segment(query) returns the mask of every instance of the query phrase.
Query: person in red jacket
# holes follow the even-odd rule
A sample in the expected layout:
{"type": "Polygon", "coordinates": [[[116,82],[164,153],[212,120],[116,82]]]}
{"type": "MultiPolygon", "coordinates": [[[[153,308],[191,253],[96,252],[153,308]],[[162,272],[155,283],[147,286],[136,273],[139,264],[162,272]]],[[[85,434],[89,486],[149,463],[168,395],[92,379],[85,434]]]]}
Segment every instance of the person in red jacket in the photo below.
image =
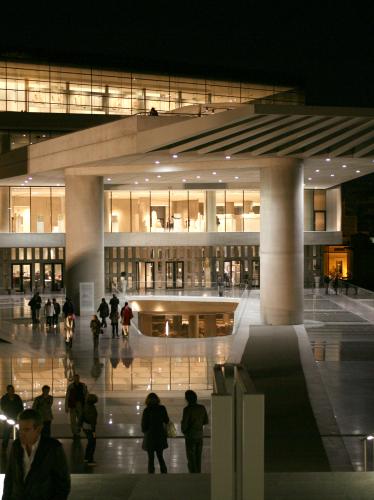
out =
{"type": "Polygon", "coordinates": [[[133,313],[131,308],[126,301],[124,306],[121,310],[122,335],[123,337],[127,337],[129,333],[129,327],[131,323],[131,319],[133,318],[133,313]]]}

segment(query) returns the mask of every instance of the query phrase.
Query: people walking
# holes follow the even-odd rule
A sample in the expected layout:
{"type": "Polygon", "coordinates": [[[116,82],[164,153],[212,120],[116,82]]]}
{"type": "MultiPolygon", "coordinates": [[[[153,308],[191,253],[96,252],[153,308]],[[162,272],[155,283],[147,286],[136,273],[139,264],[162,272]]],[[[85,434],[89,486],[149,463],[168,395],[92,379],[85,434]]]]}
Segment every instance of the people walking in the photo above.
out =
{"type": "Polygon", "coordinates": [[[336,273],[333,278],[332,281],[332,286],[335,292],[335,296],[336,295],[338,294],[339,282],[339,275],[340,274],[336,273]]]}
{"type": "Polygon", "coordinates": [[[325,290],[325,294],[329,294],[330,277],[328,274],[325,274],[323,278],[323,281],[325,290]]]}
{"type": "Polygon", "coordinates": [[[149,113],[149,116],[158,116],[158,111],[153,107],[152,107],[149,113]]]}
{"type": "Polygon", "coordinates": [[[3,500],[45,500],[50,499],[67,500],[70,490],[70,475],[68,469],[66,457],[61,443],[55,439],[42,436],[42,417],[35,409],[25,409],[18,417],[19,429],[19,436],[13,444],[9,457],[4,481],[3,500]]]}
{"type": "Polygon", "coordinates": [[[87,394],[87,385],[80,381],[80,376],[77,374],[75,374],[72,383],[68,386],[65,398],[65,411],[70,414],[70,421],[72,433],[74,438],[78,438],[80,433],[82,417],[83,408],[86,400],[87,394]]]}
{"type": "Polygon", "coordinates": [[[93,338],[93,342],[94,350],[97,350],[99,345],[99,337],[102,330],[101,323],[96,314],[92,317],[90,324],[90,327],[92,332],[93,338]]]}
{"type": "Polygon", "coordinates": [[[166,429],[165,427],[169,420],[168,414],[165,406],[161,405],[159,397],[154,393],[149,393],[145,401],[146,406],[143,412],[141,424],[141,428],[144,435],[142,447],[148,453],[148,473],[155,473],[154,454],[156,453],[160,467],[160,473],[167,473],[167,468],[163,456],[163,450],[168,448],[166,429]]]}
{"type": "Polygon", "coordinates": [[[31,299],[28,304],[30,306],[32,315],[32,323],[35,324],[39,323],[40,321],[39,317],[41,308],[42,300],[39,294],[39,292],[35,292],[35,293],[31,299]]]}
{"type": "Polygon", "coordinates": [[[107,325],[106,319],[109,315],[109,308],[108,304],[105,299],[106,298],[102,298],[102,301],[99,306],[97,310],[101,319],[101,326],[106,329],[107,325]]]}
{"type": "Polygon", "coordinates": [[[65,341],[66,347],[70,348],[72,347],[75,328],[75,320],[74,315],[73,313],[69,313],[67,317],[66,316],[64,325],[65,329],[65,341]]]}
{"type": "Polygon", "coordinates": [[[86,401],[83,408],[82,417],[82,428],[87,438],[87,444],[85,452],[85,456],[84,461],[90,466],[96,465],[96,462],[94,460],[94,454],[96,446],[96,434],[97,412],[95,405],[98,401],[97,395],[93,394],[88,394],[86,401]]]}
{"type": "Polygon", "coordinates": [[[52,327],[54,312],[54,307],[50,299],[48,298],[46,302],[44,307],[44,311],[45,315],[47,329],[52,327]]]}
{"type": "Polygon", "coordinates": [[[185,393],[185,398],[188,404],[183,411],[181,426],[182,431],[185,437],[185,446],[188,463],[188,469],[190,473],[201,473],[201,460],[203,445],[203,426],[208,424],[208,417],[206,409],[203,405],[197,403],[197,394],[191,390],[187,390],[185,393]]]}
{"type": "Polygon", "coordinates": [[[51,437],[51,423],[53,419],[52,409],[53,401],[53,396],[49,394],[50,390],[50,386],[44,385],[42,388],[42,394],[36,397],[33,404],[32,408],[40,413],[43,421],[43,427],[41,433],[42,436],[47,437],[51,437]]]}
{"type": "Polygon", "coordinates": [[[68,297],[66,297],[65,302],[63,305],[63,308],[62,308],[65,319],[69,314],[74,314],[74,306],[70,298],[68,297]]]}
{"type": "MultiPolygon", "coordinates": [[[[16,423],[19,413],[23,411],[23,403],[21,397],[15,393],[14,385],[8,384],[6,389],[7,393],[3,395],[1,399],[0,405],[2,413],[6,416],[8,420],[14,420],[14,423],[16,423]]],[[[3,421],[3,437],[2,446],[3,450],[7,449],[8,444],[12,431],[13,426],[6,421],[3,421]]]]}
{"type": "Polygon", "coordinates": [[[109,303],[111,311],[111,312],[116,311],[118,311],[119,301],[119,300],[115,294],[113,294],[112,298],[111,298],[109,303]]]}
{"type": "Polygon", "coordinates": [[[129,327],[131,323],[131,319],[133,318],[133,314],[132,309],[128,304],[128,302],[125,302],[125,304],[121,310],[122,335],[124,337],[128,337],[129,333],[129,327]]]}
{"type": "Polygon", "coordinates": [[[53,319],[53,324],[54,328],[57,328],[59,324],[59,316],[61,311],[61,307],[59,303],[57,302],[56,298],[53,298],[52,301],[53,306],[54,310],[53,319]]]}
{"type": "Polygon", "coordinates": [[[110,318],[112,329],[112,338],[119,337],[118,330],[119,317],[120,317],[119,313],[117,309],[113,310],[112,310],[110,314],[110,318]]]}

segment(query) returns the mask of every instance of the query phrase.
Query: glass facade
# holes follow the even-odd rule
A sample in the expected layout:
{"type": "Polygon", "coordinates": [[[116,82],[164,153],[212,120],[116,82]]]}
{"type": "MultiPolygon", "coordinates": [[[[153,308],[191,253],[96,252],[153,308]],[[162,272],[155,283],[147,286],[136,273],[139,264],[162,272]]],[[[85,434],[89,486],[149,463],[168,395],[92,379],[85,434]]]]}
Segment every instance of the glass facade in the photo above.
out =
{"type": "Polygon", "coordinates": [[[169,112],[185,106],[206,104],[218,106],[229,103],[241,103],[257,100],[273,103],[300,103],[302,99],[299,92],[288,86],[278,86],[240,82],[208,80],[204,79],[179,77],[170,75],[140,74],[131,72],[109,71],[91,68],[79,68],[63,66],[32,64],[0,61],[0,111],[56,113],[103,114],[128,115],[148,112],[153,106],[160,112],[169,112]]]}

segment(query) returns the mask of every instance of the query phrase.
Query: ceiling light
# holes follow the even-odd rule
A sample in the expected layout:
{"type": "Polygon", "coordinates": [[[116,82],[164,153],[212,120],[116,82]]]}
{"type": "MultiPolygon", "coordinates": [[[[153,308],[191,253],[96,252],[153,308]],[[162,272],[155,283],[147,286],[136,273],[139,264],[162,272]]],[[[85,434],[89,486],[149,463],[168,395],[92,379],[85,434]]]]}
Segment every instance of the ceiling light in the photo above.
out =
{"type": "Polygon", "coordinates": [[[176,159],[177,157],[178,159],[178,155],[177,154],[173,154],[172,157],[176,159]]]}
{"type": "Polygon", "coordinates": [[[28,180],[32,180],[32,177],[28,177],[28,180]]]}
{"type": "Polygon", "coordinates": [[[226,154],[225,159],[229,160],[230,158],[231,160],[231,156],[227,155],[226,154]]]}
{"type": "Polygon", "coordinates": [[[23,181],[26,183],[28,183],[28,180],[23,181]]]}
{"type": "Polygon", "coordinates": [[[42,134],[42,137],[45,138],[46,136],[46,134],[42,134]]]}
{"type": "Polygon", "coordinates": [[[200,175],[197,175],[196,178],[199,179],[200,179],[200,175]]]}
{"type": "Polygon", "coordinates": [[[186,179],[182,179],[182,182],[185,183],[186,181],[186,179]]]}
{"type": "Polygon", "coordinates": [[[157,175],[157,178],[161,178],[161,175],[157,175]]]}
{"type": "Polygon", "coordinates": [[[21,186],[24,186],[24,183],[21,183],[21,186]]]}
{"type": "Polygon", "coordinates": [[[213,173],[212,171],[212,175],[216,175],[218,173],[214,171],[213,173]]]}
{"type": "Polygon", "coordinates": [[[30,146],[31,145],[34,143],[30,142],[30,146]]]}
{"type": "Polygon", "coordinates": [[[311,181],[313,179],[310,177],[308,177],[308,180],[311,181]]]}
{"type": "Polygon", "coordinates": [[[331,158],[325,158],[327,159],[324,161],[329,162],[331,161],[331,158]]]}
{"type": "Polygon", "coordinates": [[[145,182],[149,182],[149,178],[145,178],[145,182]]]}
{"type": "Polygon", "coordinates": [[[111,178],[107,178],[107,181],[111,181],[112,179],[111,178]]]}
{"type": "Polygon", "coordinates": [[[334,177],[336,175],[334,174],[330,174],[331,177],[334,177]]]}
{"type": "Polygon", "coordinates": [[[26,134],[22,134],[23,137],[26,137],[26,134]]]}
{"type": "Polygon", "coordinates": [[[356,173],[360,173],[360,170],[356,170],[356,173]]]}
{"type": "Polygon", "coordinates": [[[346,168],[347,166],[348,165],[344,164],[343,163],[342,168],[346,168]]]}
{"type": "Polygon", "coordinates": [[[56,186],[60,186],[59,182],[57,185],[56,183],[56,186]]]}
{"type": "Polygon", "coordinates": [[[318,169],[316,169],[315,172],[319,173],[321,171],[318,169]]]}
{"type": "Polygon", "coordinates": [[[160,164],[160,161],[156,160],[155,163],[156,164],[160,164]]]}
{"type": "Polygon", "coordinates": [[[136,184],[138,184],[138,181],[133,182],[136,184]]]}
{"type": "Polygon", "coordinates": [[[218,182],[221,183],[222,183],[222,180],[220,178],[218,182]]]}
{"type": "Polygon", "coordinates": [[[237,176],[235,176],[235,179],[238,180],[240,178],[237,176]]]}

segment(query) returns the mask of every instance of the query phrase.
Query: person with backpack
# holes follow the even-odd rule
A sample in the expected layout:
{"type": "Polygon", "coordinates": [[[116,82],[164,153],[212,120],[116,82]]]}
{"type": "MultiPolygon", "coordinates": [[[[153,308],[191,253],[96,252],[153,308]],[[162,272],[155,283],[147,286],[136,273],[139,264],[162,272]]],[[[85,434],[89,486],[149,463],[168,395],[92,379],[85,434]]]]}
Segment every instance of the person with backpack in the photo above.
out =
{"type": "Polygon", "coordinates": [[[124,337],[128,337],[129,331],[129,327],[131,323],[131,319],[133,318],[133,314],[132,309],[128,304],[128,302],[125,302],[125,304],[121,310],[122,335],[124,337]]]}
{"type": "Polygon", "coordinates": [[[101,319],[101,326],[106,328],[107,326],[106,319],[109,315],[109,306],[105,299],[106,298],[102,298],[102,301],[99,306],[97,310],[101,319]]]}

